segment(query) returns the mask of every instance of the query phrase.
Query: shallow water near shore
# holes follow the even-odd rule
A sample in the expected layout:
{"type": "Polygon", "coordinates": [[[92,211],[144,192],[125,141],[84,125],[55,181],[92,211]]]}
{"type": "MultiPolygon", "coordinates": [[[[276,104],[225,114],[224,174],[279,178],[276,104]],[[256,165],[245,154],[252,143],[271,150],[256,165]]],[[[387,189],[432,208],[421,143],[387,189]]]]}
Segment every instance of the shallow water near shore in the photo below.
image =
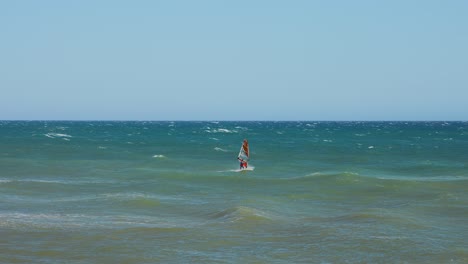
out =
{"type": "Polygon", "coordinates": [[[468,263],[468,122],[144,122],[0,121],[0,263],[303,263],[468,263]],[[238,172],[237,153],[244,137],[250,142],[252,171],[238,172]]]}

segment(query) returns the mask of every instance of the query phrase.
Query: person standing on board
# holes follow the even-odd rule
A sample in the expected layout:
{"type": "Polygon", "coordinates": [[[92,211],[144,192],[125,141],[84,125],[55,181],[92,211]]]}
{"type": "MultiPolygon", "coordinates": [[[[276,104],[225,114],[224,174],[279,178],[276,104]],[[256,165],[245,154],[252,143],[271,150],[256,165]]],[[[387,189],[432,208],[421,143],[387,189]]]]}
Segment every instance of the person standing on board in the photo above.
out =
{"type": "Polygon", "coordinates": [[[238,159],[240,162],[240,169],[243,169],[247,168],[247,161],[246,163],[243,159],[239,158],[238,159]]]}

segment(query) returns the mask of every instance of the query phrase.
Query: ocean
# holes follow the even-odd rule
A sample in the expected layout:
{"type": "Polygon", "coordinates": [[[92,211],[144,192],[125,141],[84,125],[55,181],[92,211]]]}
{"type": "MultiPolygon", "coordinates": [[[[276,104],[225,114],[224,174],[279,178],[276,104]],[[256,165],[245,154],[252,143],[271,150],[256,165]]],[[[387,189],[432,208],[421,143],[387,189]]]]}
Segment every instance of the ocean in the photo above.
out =
{"type": "Polygon", "coordinates": [[[0,263],[468,263],[468,122],[220,122],[0,121],[0,263]],[[239,172],[237,156],[244,138],[249,140],[251,159],[249,165],[254,170],[239,172]]]}

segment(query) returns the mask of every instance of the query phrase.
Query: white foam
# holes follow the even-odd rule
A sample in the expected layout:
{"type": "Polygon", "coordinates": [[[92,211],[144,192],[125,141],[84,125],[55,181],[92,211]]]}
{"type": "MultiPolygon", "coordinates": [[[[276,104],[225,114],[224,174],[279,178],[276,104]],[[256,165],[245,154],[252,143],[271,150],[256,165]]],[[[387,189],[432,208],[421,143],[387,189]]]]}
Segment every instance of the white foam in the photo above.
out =
{"type": "Polygon", "coordinates": [[[160,154],[156,154],[158,155],[155,155],[152,157],[157,158],[165,158],[165,156],[160,154]]]}
{"type": "Polygon", "coordinates": [[[235,172],[250,171],[252,171],[256,168],[252,166],[249,166],[249,167],[242,169],[231,170],[229,171],[235,172]]]}
{"type": "Polygon", "coordinates": [[[369,146],[368,149],[373,149],[375,147],[373,146],[369,146]]]}

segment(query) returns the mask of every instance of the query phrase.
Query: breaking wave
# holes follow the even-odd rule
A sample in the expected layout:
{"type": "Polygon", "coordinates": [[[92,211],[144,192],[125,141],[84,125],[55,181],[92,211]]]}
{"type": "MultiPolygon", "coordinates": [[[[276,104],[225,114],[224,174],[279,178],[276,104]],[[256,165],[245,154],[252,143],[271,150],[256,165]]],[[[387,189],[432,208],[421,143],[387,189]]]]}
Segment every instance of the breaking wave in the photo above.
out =
{"type": "Polygon", "coordinates": [[[252,221],[256,222],[261,221],[268,221],[273,219],[272,215],[266,212],[253,208],[245,206],[234,206],[236,207],[229,208],[209,215],[210,219],[222,222],[247,222],[252,221]]]}

